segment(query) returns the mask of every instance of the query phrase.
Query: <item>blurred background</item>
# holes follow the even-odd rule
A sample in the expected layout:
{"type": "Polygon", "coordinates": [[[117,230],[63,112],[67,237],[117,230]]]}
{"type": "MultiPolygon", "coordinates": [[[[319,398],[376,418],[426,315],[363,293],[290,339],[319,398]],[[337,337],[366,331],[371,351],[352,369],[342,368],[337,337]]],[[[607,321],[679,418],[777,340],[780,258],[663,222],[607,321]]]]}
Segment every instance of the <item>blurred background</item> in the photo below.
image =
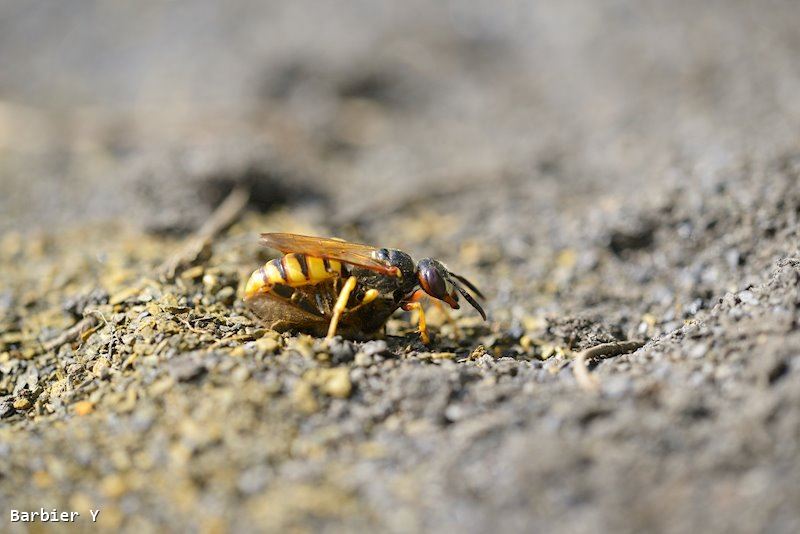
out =
{"type": "Polygon", "coordinates": [[[181,206],[202,187],[186,176],[238,175],[250,167],[298,182],[355,213],[421,193],[446,194],[450,188],[493,181],[500,190],[516,179],[529,180],[555,175],[572,183],[597,184],[596,190],[630,190],[655,181],[698,180],[751,157],[766,158],[796,146],[800,85],[796,4],[792,1],[632,2],[405,2],[401,5],[369,2],[272,2],[250,1],[93,2],[80,0],[67,4],[42,1],[3,2],[0,8],[0,159],[2,227],[19,229],[119,213],[143,215],[152,227],[193,226],[204,211],[183,205],[184,215],[164,214],[165,206],[181,206]],[[158,202],[146,194],[156,182],[163,191],[158,202]]]}
{"type": "Polygon", "coordinates": [[[0,508],[102,509],[103,527],[114,531],[358,531],[739,532],[800,530],[800,358],[800,250],[800,5],[794,0],[337,1],[193,0],[90,1],[0,0],[0,508]],[[265,331],[236,297],[248,275],[271,255],[256,243],[259,230],[334,235],[442,259],[483,288],[490,319],[484,324],[471,309],[455,313],[457,329],[432,312],[433,347],[419,345],[409,314],[397,313],[384,340],[323,346],[320,340],[265,331]],[[175,277],[159,278],[159,268],[239,185],[249,192],[249,206],[175,277]],[[585,393],[573,378],[574,354],[585,348],[621,338],[647,340],[645,349],[592,366],[602,385],[600,397],[585,393]]]}

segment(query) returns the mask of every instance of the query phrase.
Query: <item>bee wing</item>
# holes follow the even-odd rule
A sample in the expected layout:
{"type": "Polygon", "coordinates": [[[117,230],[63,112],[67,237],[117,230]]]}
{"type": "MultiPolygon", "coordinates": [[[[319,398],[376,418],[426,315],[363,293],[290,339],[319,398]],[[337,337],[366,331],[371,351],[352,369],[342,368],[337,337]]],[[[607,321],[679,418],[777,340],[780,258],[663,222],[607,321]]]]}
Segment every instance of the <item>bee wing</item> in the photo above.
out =
{"type": "Polygon", "coordinates": [[[388,275],[399,276],[399,268],[387,265],[373,257],[373,253],[379,249],[371,246],[329,238],[314,237],[288,233],[261,233],[261,239],[263,244],[270,248],[278,250],[284,253],[297,253],[319,258],[325,258],[339,261],[368,269],[388,275]]]}

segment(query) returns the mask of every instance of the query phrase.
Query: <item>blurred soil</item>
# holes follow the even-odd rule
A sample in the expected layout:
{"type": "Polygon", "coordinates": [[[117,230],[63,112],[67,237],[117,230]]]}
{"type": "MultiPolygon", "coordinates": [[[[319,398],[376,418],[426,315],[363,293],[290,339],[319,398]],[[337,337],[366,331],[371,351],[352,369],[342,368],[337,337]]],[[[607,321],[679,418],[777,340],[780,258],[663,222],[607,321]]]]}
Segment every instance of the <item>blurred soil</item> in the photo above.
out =
{"type": "Polygon", "coordinates": [[[792,2],[547,2],[530,5],[413,2],[379,9],[371,3],[257,2],[135,4],[25,2],[0,7],[0,509],[102,509],[99,524],[108,531],[432,531],[799,532],[800,523],[800,71],[799,8],[792,2]],[[420,344],[411,315],[400,311],[388,322],[386,338],[362,342],[324,340],[266,330],[242,306],[241,291],[249,274],[275,253],[258,246],[257,234],[268,230],[336,236],[439,258],[483,289],[488,322],[466,307],[455,313],[456,327],[431,308],[433,345],[420,344]],[[249,191],[248,208],[171,280],[161,269],[236,187],[249,191]],[[600,391],[585,391],[573,376],[574,358],[583,349],[614,340],[645,340],[636,352],[590,363],[600,391]]]}

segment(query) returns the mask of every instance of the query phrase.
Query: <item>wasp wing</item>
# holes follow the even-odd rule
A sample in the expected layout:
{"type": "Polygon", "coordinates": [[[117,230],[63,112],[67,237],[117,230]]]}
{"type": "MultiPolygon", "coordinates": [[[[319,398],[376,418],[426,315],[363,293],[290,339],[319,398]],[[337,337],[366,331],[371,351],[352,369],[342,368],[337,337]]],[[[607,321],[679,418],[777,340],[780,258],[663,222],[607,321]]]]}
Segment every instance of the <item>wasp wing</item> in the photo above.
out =
{"type": "Polygon", "coordinates": [[[261,233],[262,244],[284,253],[294,253],[307,255],[313,257],[335,260],[372,270],[386,275],[399,276],[400,272],[397,267],[387,265],[373,257],[373,253],[379,249],[368,245],[348,242],[341,240],[286,233],[261,233]]]}

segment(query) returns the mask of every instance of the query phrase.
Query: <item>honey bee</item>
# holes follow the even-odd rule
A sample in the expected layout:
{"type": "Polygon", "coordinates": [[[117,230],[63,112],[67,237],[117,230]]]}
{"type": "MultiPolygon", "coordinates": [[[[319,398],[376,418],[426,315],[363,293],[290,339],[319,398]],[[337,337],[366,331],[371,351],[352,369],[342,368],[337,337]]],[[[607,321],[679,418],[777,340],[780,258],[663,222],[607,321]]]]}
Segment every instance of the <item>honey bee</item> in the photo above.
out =
{"type": "Polygon", "coordinates": [[[261,233],[262,244],[284,253],[282,257],[270,260],[251,275],[245,287],[244,302],[269,328],[280,331],[301,331],[330,339],[338,333],[347,337],[367,336],[378,331],[398,308],[418,311],[419,331],[422,342],[429,345],[430,340],[421,299],[428,296],[446,303],[453,309],[459,309],[459,294],[486,319],[486,314],[478,302],[461,284],[480,298],[484,298],[480,291],[467,279],[450,271],[440,262],[426,257],[415,264],[411,256],[400,250],[376,247],[330,238],[324,238],[285,233],[261,233]]]}

